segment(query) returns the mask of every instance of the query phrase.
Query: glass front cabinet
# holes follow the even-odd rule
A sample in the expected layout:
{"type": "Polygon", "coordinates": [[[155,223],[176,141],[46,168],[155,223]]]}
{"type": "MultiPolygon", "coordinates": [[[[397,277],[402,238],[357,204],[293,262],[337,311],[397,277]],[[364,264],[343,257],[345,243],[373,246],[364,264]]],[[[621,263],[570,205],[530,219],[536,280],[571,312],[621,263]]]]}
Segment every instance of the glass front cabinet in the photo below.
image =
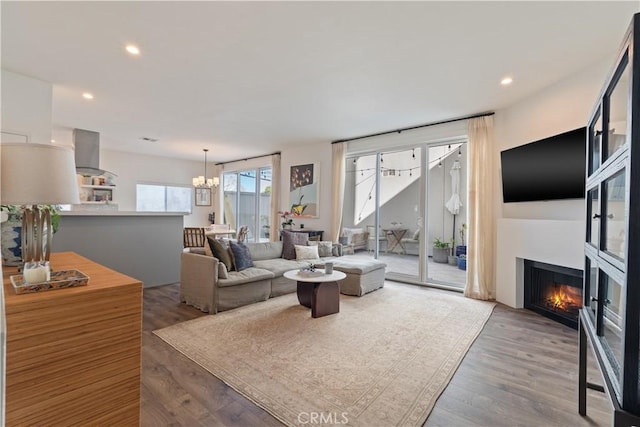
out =
{"type": "Polygon", "coordinates": [[[587,387],[607,393],[614,409],[612,424],[618,426],[640,425],[640,158],[640,53],[640,14],[636,14],[626,35],[615,64],[594,108],[588,126],[585,202],[586,219],[583,306],[580,312],[579,413],[586,416],[587,405],[586,394],[587,387]],[[591,346],[600,368],[604,384],[600,385],[587,382],[587,346],[591,346]]]}

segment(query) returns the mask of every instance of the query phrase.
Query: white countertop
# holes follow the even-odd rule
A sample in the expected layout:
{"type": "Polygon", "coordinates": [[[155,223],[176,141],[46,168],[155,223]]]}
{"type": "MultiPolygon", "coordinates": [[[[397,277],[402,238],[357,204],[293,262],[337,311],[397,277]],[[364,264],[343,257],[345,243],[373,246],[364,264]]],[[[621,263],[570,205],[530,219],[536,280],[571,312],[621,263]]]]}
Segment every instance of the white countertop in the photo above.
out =
{"type": "Polygon", "coordinates": [[[117,211],[101,210],[91,211],[64,211],[60,212],[60,216],[142,216],[181,216],[188,215],[188,212],[148,212],[126,211],[117,211]]]}

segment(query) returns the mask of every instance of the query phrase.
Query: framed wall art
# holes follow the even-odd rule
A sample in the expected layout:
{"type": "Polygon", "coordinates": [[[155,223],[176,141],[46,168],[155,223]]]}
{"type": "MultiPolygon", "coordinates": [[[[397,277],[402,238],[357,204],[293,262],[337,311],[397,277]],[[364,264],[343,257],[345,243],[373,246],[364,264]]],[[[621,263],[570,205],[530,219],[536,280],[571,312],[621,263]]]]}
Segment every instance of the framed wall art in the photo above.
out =
{"type": "Polygon", "coordinates": [[[195,206],[212,206],[211,193],[211,188],[195,188],[195,206]]]}
{"type": "Polygon", "coordinates": [[[306,164],[291,166],[290,171],[290,192],[289,197],[292,216],[300,218],[317,218],[319,214],[319,163],[306,164]]]}

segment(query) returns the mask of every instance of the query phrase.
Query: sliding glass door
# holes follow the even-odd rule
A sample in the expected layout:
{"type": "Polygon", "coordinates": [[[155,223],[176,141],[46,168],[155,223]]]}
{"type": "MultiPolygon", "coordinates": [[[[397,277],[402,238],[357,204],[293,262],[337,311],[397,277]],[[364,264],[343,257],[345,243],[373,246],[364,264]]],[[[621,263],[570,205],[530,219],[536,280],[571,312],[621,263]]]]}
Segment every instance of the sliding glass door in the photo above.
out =
{"type": "Polygon", "coordinates": [[[379,242],[379,259],[387,264],[387,272],[391,275],[401,275],[414,280],[419,279],[420,259],[420,232],[423,218],[420,207],[421,149],[419,147],[395,152],[388,151],[380,154],[380,181],[377,205],[379,215],[379,227],[382,237],[379,242]]]}
{"type": "Polygon", "coordinates": [[[223,203],[223,214],[224,222],[230,225],[232,229],[239,230],[243,225],[248,227],[247,241],[269,241],[270,231],[269,226],[270,222],[271,190],[271,167],[233,172],[224,172],[223,179],[224,198],[223,203]]]}
{"type": "Polygon", "coordinates": [[[343,241],[347,248],[347,256],[379,259],[387,264],[387,278],[395,280],[463,289],[466,281],[464,240],[466,236],[461,230],[466,230],[466,142],[460,141],[455,143],[437,144],[424,144],[392,151],[382,151],[349,157],[347,161],[343,224],[343,241]],[[364,233],[368,241],[365,247],[357,245],[356,235],[364,233]]]}

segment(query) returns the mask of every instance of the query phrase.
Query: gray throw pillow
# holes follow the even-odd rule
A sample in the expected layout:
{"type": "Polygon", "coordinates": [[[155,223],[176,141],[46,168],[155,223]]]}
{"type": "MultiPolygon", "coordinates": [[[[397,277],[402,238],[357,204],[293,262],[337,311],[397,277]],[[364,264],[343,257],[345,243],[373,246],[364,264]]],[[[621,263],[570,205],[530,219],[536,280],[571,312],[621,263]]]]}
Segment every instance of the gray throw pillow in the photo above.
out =
{"type": "Polygon", "coordinates": [[[235,267],[237,271],[241,271],[250,267],[254,266],[251,256],[250,252],[247,246],[240,242],[236,243],[237,242],[230,241],[230,247],[233,254],[234,261],[235,267]]]}
{"type": "Polygon", "coordinates": [[[307,245],[308,239],[308,233],[297,233],[283,230],[282,235],[283,247],[282,258],[289,260],[296,260],[296,254],[294,245],[307,245]]]}
{"type": "Polygon", "coordinates": [[[318,253],[320,257],[328,257],[333,255],[332,252],[333,242],[329,241],[309,241],[308,244],[310,246],[318,246],[318,253]]]}
{"type": "Polygon", "coordinates": [[[207,236],[208,242],[213,255],[216,258],[225,265],[228,271],[233,271],[233,267],[232,260],[230,256],[227,248],[220,240],[216,239],[212,236],[207,236]]]}

